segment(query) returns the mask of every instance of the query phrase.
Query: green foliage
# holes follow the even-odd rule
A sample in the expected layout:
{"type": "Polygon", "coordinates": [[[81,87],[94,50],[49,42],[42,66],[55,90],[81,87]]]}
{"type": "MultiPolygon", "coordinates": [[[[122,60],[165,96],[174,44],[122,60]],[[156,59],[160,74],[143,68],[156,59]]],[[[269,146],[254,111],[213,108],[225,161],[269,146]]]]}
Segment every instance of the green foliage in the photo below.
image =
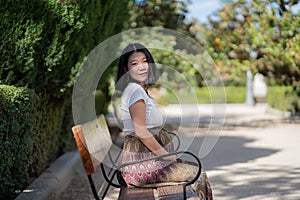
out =
{"type": "MultiPolygon", "coordinates": [[[[254,74],[258,72],[269,78],[267,81],[271,86],[275,84],[292,86],[295,95],[299,94],[300,78],[300,56],[299,52],[300,32],[300,17],[299,13],[292,12],[290,8],[300,2],[297,0],[293,1],[257,0],[252,1],[240,0],[223,7],[210,17],[209,23],[197,30],[201,31],[202,40],[199,40],[205,47],[216,63],[218,69],[225,82],[241,84],[244,79],[240,78],[245,76],[246,70],[250,68],[254,74]]],[[[294,109],[298,110],[297,105],[294,109]]]]}
{"type": "MultiPolygon", "coordinates": [[[[248,67],[254,72],[259,72],[271,78],[277,83],[282,84],[282,83],[295,86],[299,84],[300,74],[299,66],[300,68],[299,39],[299,33],[300,15],[293,13],[285,8],[287,3],[284,1],[263,1],[257,0],[249,2],[244,0],[240,0],[228,6],[225,4],[223,9],[218,10],[210,19],[209,23],[205,28],[201,30],[206,40],[202,42],[216,61],[217,65],[225,80],[232,79],[239,80],[239,76],[244,73],[248,67]]],[[[298,1],[293,1],[296,5],[298,1]]]]}
{"type": "Polygon", "coordinates": [[[218,81],[218,77],[216,77],[216,69],[214,63],[211,59],[197,44],[192,38],[174,31],[165,31],[161,28],[156,28],[150,29],[144,28],[146,29],[140,29],[137,33],[133,30],[129,35],[134,35],[134,37],[130,36],[124,36],[122,46],[126,46],[128,43],[135,42],[139,42],[145,45],[149,50],[153,56],[160,73],[159,83],[165,86],[175,89],[187,88],[191,86],[202,86],[206,84],[216,84],[218,81]],[[178,48],[183,47],[185,48],[178,48]]]}
{"type": "MultiPolygon", "coordinates": [[[[167,91],[167,94],[158,98],[158,103],[162,105],[175,104],[181,103],[182,104],[193,104],[197,103],[204,104],[208,104],[212,103],[211,96],[211,92],[217,93],[221,93],[222,88],[218,87],[214,87],[210,88],[210,90],[206,87],[196,89],[195,93],[191,93],[184,90],[180,90],[175,93],[171,91],[167,91]]],[[[298,96],[293,92],[293,88],[290,86],[272,86],[268,88],[267,99],[267,103],[272,107],[279,110],[284,111],[288,111],[294,114],[298,114],[300,106],[300,100],[298,96]]],[[[246,97],[246,87],[236,86],[225,86],[226,99],[226,103],[245,103],[246,97]]]]}
{"type": "Polygon", "coordinates": [[[38,117],[38,113],[33,113],[34,107],[36,104],[38,98],[34,92],[25,88],[18,88],[11,86],[0,85],[0,111],[1,115],[0,122],[0,139],[1,143],[0,148],[0,179],[1,183],[0,190],[0,195],[9,199],[16,195],[17,189],[23,188],[29,178],[28,173],[32,164],[31,155],[34,149],[34,133],[35,121],[38,117]]]}
{"type": "MultiPolygon", "coordinates": [[[[127,1],[112,0],[106,1],[90,0],[86,1],[64,0],[34,0],[30,1],[12,0],[2,1],[0,9],[0,28],[1,32],[0,37],[2,42],[0,46],[0,84],[13,85],[17,87],[1,86],[0,104],[1,118],[0,128],[1,142],[6,145],[0,146],[1,152],[1,192],[0,196],[8,198],[15,196],[16,192],[24,188],[28,182],[27,181],[41,174],[50,162],[67,149],[72,147],[72,137],[71,128],[72,122],[71,96],[72,88],[84,59],[90,51],[106,38],[120,31],[123,27],[124,19],[127,19],[127,1]],[[18,99],[12,97],[16,92],[18,99]],[[21,110],[24,114],[20,115],[21,110]]],[[[99,87],[104,91],[108,89],[107,78],[99,87]]]]}
{"type": "Polygon", "coordinates": [[[193,22],[187,22],[186,18],[187,12],[188,14],[187,6],[190,2],[189,1],[167,0],[142,0],[138,1],[130,0],[128,6],[130,18],[125,24],[127,28],[152,27],[158,26],[174,30],[176,30],[189,35],[193,37],[189,29],[193,24],[193,22]]]}
{"type": "Polygon", "coordinates": [[[0,111],[1,115],[0,124],[0,137],[1,141],[0,152],[0,164],[1,180],[0,195],[10,199],[15,196],[28,184],[29,180],[37,176],[44,171],[45,167],[56,158],[58,154],[71,147],[70,141],[71,137],[71,124],[66,122],[61,116],[65,116],[67,102],[60,102],[61,106],[50,100],[49,96],[36,95],[33,90],[27,89],[23,87],[19,88],[12,86],[0,85],[0,111]],[[69,130],[63,134],[60,134],[62,123],[69,130]]]}
{"type": "Polygon", "coordinates": [[[110,100],[109,98],[108,100],[108,95],[101,90],[97,90],[95,93],[95,105],[96,115],[102,114],[106,114],[108,112],[107,110],[110,100]]]}
{"type": "Polygon", "coordinates": [[[74,1],[70,0],[64,1],[51,0],[45,1],[35,0],[31,1],[9,0],[3,2],[0,9],[1,31],[0,37],[2,44],[0,47],[2,54],[0,58],[0,83],[9,85],[26,86],[30,88],[34,88],[37,93],[45,92],[59,98],[71,89],[74,80],[84,58],[96,45],[109,36],[121,30],[126,10],[127,3],[124,1],[110,1],[106,3],[102,1],[93,0],[85,1],[74,1]]]}
{"type": "MultiPolygon", "coordinates": [[[[132,1],[129,2],[128,6],[130,18],[124,25],[128,28],[153,27],[161,27],[177,31],[185,34],[193,38],[196,36],[189,29],[194,23],[186,21],[187,5],[191,2],[187,1],[168,0],[164,1],[151,0],[149,1],[132,1]]],[[[192,65],[192,63],[188,62],[185,58],[181,57],[179,51],[184,54],[181,42],[188,42],[186,41],[181,41],[182,38],[166,34],[162,31],[153,30],[151,31],[146,30],[146,31],[140,34],[140,42],[149,48],[154,47],[150,50],[156,62],[162,65],[160,71],[167,81],[171,80],[176,88],[178,81],[178,76],[174,75],[174,71],[172,72],[169,70],[163,72],[165,66],[171,67],[179,73],[184,72],[185,77],[186,75],[193,76],[197,74],[197,70],[192,65]],[[153,36],[158,37],[154,42],[153,36]],[[175,52],[177,49],[177,55],[175,52]]],[[[192,78],[190,84],[194,85],[201,84],[202,80],[200,76],[197,76],[199,83],[192,78]]],[[[124,42],[128,43],[131,42],[131,38],[124,38],[124,42]]],[[[134,38],[138,38],[136,34],[134,38]]]]}
{"type": "Polygon", "coordinates": [[[288,111],[292,113],[293,114],[298,114],[299,116],[300,104],[300,100],[298,96],[293,91],[293,89],[290,85],[289,87],[283,86],[273,86],[268,88],[267,102],[269,103],[271,107],[275,108],[282,111],[288,111]]]}
{"type": "Polygon", "coordinates": [[[206,87],[196,88],[195,93],[192,93],[185,90],[180,90],[175,93],[171,91],[168,91],[166,95],[161,97],[158,99],[158,103],[162,105],[173,104],[179,104],[177,103],[186,104],[197,104],[195,103],[204,104],[208,104],[213,103],[212,102],[212,98],[211,93],[216,94],[214,98],[216,98],[215,102],[213,102],[214,103],[224,103],[222,97],[218,98],[217,94],[222,94],[222,90],[226,89],[225,90],[226,98],[226,103],[243,103],[245,102],[246,92],[246,88],[244,87],[238,86],[240,87],[232,86],[226,86],[225,88],[221,87],[212,87],[208,88],[206,87]]]}

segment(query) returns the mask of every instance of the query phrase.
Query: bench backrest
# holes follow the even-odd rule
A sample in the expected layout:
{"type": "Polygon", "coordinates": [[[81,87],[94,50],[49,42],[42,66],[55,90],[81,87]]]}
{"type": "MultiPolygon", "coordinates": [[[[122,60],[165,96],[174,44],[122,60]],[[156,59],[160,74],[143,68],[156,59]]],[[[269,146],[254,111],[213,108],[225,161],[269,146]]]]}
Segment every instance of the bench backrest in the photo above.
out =
{"type": "Polygon", "coordinates": [[[112,144],[112,142],[110,134],[104,115],[100,115],[100,116],[93,120],[89,122],[83,124],[77,125],[72,127],[72,131],[82,160],[83,165],[85,169],[87,175],[95,173],[100,164],[104,159],[110,148],[112,144]]]}

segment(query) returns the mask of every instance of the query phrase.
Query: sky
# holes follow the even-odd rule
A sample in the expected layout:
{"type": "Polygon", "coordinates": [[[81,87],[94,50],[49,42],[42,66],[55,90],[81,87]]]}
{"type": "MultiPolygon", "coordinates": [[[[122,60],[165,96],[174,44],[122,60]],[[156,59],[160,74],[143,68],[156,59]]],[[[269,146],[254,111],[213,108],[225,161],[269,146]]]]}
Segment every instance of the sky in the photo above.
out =
{"type": "Polygon", "coordinates": [[[188,18],[191,17],[195,18],[200,22],[207,22],[207,16],[211,14],[215,11],[221,8],[223,4],[218,0],[191,0],[191,4],[188,7],[189,13],[188,18]]]}

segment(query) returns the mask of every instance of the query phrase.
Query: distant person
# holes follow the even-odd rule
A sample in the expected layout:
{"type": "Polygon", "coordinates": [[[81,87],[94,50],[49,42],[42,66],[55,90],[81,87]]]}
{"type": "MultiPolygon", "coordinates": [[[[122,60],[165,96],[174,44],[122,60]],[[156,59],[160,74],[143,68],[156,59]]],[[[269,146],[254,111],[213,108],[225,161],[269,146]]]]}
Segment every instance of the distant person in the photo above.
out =
{"type": "MultiPolygon", "coordinates": [[[[125,134],[125,140],[120,159],[120,164],[148,158],[158,155],[163,155],[168,153],[174,151],[172,140],[167,130],[163,129],[164,119],[162,114],[157,107],[155,99],[148,94],[148,88],[156,82],[159,76],[154,60],[150,52],[142,44],[137,43],[133,44],[129,44],[123,51],[119,59],[118,70],[116,80],[116,89],[122,92],[120,108],[119,112],[123,130],[125,134]]],[[[123,178],[127,185],[139,186],[152,185],[170,185],[171,183],[182,182],[193,179],[199,168],[195,163],[181,160],[174,155],[165,157],[160,160],[153,160],[129,166],[123,168],[121,173],[123,178]]],[[[203,170],[200,177],[193,185],[192,188],[201,200],[209,200],[213,199],[211,187],[203,170]]]]}
{"type": "Polygon", "coordinates": [[[255,99],[255,102],[259,103],[260,102],[266,102],[267,92],[267,86],[264,80],[264,76],[262,74],[258,73],[254,76],[253,87],[253,95],[255,99]]]}

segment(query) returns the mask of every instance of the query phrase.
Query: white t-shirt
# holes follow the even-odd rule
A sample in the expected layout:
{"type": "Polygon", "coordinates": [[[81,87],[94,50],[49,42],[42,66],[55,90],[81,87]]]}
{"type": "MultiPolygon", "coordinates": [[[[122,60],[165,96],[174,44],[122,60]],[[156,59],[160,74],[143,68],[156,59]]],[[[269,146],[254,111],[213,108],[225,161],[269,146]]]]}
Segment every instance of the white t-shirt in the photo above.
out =
{"type": "Polygon", "coordinates": [[[129,107],[139,100],[143,99],[146,105],[146,128],[153,128],[162,126],[164,122],[164,119],[162,113],[158,108],[156,105],[156,100],[150,97],[149,97],[145,91],[139,84],[135,83],[129,83],[128,85],[123,92],[121,99],[120,112],[121,122],[122,120],[123,126],[123,131],[127,134],[134,132],[134,128],[132,119],[129,111],[129,107]]]}

